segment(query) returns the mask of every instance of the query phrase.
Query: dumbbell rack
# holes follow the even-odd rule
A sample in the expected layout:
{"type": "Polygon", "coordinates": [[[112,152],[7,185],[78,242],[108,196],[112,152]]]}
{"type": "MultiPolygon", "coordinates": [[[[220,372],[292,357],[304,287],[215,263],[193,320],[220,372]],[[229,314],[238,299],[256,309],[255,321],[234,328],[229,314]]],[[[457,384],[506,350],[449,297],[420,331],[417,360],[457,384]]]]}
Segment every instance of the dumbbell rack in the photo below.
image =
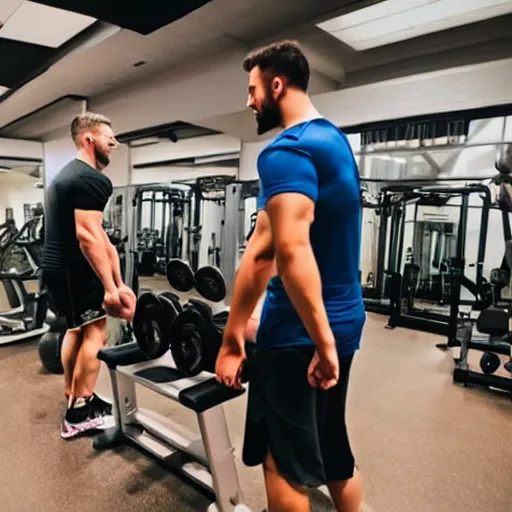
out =
{"type": "Polygon", "coordinates": [[[204,372],[194,377],[189,377],[174,368],[171,355],[167,354],[157,360],[148,360],[135,341],[122,345],[102,349],[97,357],[108,365],[113,394],[113,406],[116,422],[116,427],[95,437],[93,445],[97,450],[110,448],[129,442],[134,443],[166,465],[174,454],[185,454],[187,460],[173,469],[186,479],[192,480],[216,501],[208,507],[208,512],[221,512],[249,510],[242,505],[243,497],[232,446],[222,403],[243,394],[244,390],[234,390],[219,384],[213,375],[204,372]],[[200,437],[158,413],[138,407],[135,383],[168,398],[196,412],[200,430],[200,437]]]}

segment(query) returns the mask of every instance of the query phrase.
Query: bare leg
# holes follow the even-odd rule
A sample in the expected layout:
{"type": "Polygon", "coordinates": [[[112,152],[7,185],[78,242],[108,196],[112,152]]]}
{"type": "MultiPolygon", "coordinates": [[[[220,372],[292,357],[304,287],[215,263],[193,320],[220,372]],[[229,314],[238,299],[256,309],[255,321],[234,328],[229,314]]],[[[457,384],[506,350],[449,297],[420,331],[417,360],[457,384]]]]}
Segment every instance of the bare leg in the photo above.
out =
{"type": "Polygon", "coordinates": [[[83,337],[77,357],[74,371],[72,384],[74,397],[88,397],[92,395],[94,391],[101,366],[101,362],[97,357],[99,350],[104,347],[106,340],[106,319],[104,318],[82,327],[83,337]]]}
{"type": "Polygon", "coordinates": [[[356,470],[352,479],[327,483],[330,494],[337,512],[360,512],[362,504],[363,494],[362,477],[360,473],[356,470]]]}
{"type": "Polygon", "coordinates": [[[263,464],[268,506],[268,512],[309,512],[310,508],[309,495],[307,491],[301,490],[293,486],[280,474],[278,469],[272,456],[269,451],[263,464]]]}
{"type": "Polygon", "coordinates": [[[78,329],[67,330],[62,342],[61,351],[61,360],[64,371],[64,376],[65,394],[69,401],[72,393],[72,384],[74,369],[78,351],[80,346],[82,331],[79,327],[78,329]]]}

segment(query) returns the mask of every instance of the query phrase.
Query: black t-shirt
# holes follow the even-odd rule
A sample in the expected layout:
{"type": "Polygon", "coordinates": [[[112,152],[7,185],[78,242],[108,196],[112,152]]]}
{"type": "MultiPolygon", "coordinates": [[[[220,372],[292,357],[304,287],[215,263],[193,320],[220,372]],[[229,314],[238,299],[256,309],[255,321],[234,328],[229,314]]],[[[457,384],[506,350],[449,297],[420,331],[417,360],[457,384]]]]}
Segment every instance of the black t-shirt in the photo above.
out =
{"type": "Polygon", "coordinates": [[[80,160],[74,159],[63,168],[54,178],[46,193],[45,204],[45,240],[41,265],[42,269],[60,269],[64,266],[76,268],[88,263],[81,251],[76,233],[74,209],[103,211],[113,191],[111,180],[97,170],[80,160]]]}

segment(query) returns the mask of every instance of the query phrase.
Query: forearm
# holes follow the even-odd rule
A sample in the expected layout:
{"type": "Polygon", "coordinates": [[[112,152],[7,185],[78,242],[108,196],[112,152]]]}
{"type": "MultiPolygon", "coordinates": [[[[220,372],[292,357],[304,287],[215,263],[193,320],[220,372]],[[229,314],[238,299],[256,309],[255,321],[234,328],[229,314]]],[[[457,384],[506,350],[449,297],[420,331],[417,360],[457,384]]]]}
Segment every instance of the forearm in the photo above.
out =
{"type": "Polygon", "coordinates": [[[323,301],[321,280],[318,268],[311,246],[304,244],[295,247],[289,251],[276,255],[279,274],[289,297],[311,338],[320,352],[334,345],[335,341],[323,301]]]}
{"type": "Polygon", "coordinates": [[[235,278],[233,290],[233,296],[227,326],[231,330],[244,330],[260,298],[264,292],[269,281],[276,274],[275,260],[268,258],[258,258],[251,254],[245,254],[241,262],[235,278]]]}
{"type": "Polygon", "coordinates": [[[108,246],[112,267],[113,275],[116,286],[119,287],[124,284],[124,280],[121,272],[121,268],[119,254],[115,247],[109,240],[108,246]]]}
{"type": "Polygon", "coordinates": [[[112,260],[109,253],[108,247],[102,239],[81,241],[80,246],[82,252],[89,263],[101,281],[106,291],[109,292],[117,288],[114,278],[114,274],[112,260]]]}

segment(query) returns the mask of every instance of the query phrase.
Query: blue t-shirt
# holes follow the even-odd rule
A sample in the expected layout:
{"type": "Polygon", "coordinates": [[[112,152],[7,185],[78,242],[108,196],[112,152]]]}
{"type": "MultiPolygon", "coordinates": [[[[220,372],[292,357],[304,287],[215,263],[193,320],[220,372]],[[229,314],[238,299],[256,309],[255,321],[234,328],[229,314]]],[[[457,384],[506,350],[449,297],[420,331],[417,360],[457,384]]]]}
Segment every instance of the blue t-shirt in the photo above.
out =
{"type": "MultiPolygon", "coordinates": [[[[344,134],[334,125],[325,119],[317,118],[294,126],[284,131],[265,148],[258,157],[258,170],[260,181],[260,195],[258,199],[258,209],[264,208],[268,200],[280,193],[301,193],[315,201],[315,218],[310,231],[310,239],[321,277],[323,298],[330,323],[336,339],[340,355],[349,355],[359,348],[362,331],[366,318],[359,275],[359,267],[361,236],[361,211],[359,173],[352,151],[344,134]]],[[[261,315],[256,344],[261,347],[281,347],[313,344],[279,277],[273,277],[269,283],[261,315]]]]}

